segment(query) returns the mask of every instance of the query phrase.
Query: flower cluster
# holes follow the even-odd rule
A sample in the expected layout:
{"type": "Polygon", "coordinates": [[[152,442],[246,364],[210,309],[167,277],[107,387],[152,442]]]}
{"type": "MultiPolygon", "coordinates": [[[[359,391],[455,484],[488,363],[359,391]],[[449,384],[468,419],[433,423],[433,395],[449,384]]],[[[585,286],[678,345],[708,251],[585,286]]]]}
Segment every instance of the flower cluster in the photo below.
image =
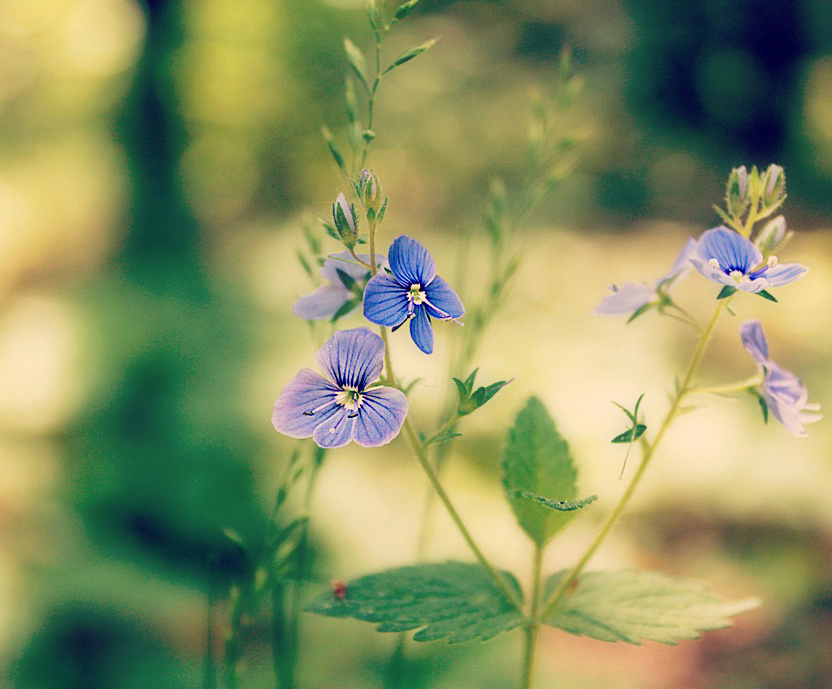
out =
{"type": "MultiPolygon", "coordinates": [[[[717,299],[724,299],[738,292],[755,294],[777,301],[767,290],[785,286],[804,276],[809,269],[798,263],[780,263],[774,252],[785,244],[791,236],[782,215],[773,218],[751,238],[754,221],[769,217],[782,203],[785,197],[785,177],[781,167],[773,164],[762,175],[755,168],[749,173],[744,167],[733,170],[729,178],[726,194],[726,211],[716,209],[729,226],[723,225],[707,230],[697,239],[689,239],[668,273],[649,284],[626,283],[621,287],[611,286],[612,293],[601,301],[594,312],[600,315],[627,315],[631,320],[654,307],[662,314],[673,308],[686,316],[682,319],[695,324],[674,301],[668,289],[693,266],[703,277],[722,286],[717,299]],[[744,213],[749,215],[748,220],[741,220],[744,213]]],[[[766,341],[759,321],[744,324],[742,328],[742,342],[765,372],[760,395],[766,407],[781,424],[796,435],[805,435],[803,424],[819,420],[818,405],[807,404],[808,394],[798,378],[769,359],[766,341]]]]}
{"type": "MultiPolygon", "coordinates": [[[[400,236],[390,245],[387,261],[383,255],[354,254],[353,247],[359,240],[354,207],[341,192],[333,205],[333,218],[338,236],[348,249],[325,259],[319,273],[328,283],[300,298],[293,306],[293,314],[308,320],[336,319],[350,314],[363,302],[363,314],[370,322],[396,330],[409,320],[411,338],[421,351],[430,355],[434,345],[432,319],[455,320],[463,315],[464,307],[455,292],[436,272],[436,264],[428,251],[421,243],[407,236],[400,236]]],[[[304,368],[283,390],[275,403],[272,421],[277,431],[294,438],[311,438],[322,448],[337,448],[352,442],[370,448],[388,443],[398,435],[407,415],[407,398],[401,390],[376,384],[384,367],[385,341],[365,327],[336,332],[318,352],[318,362],[326,376],[304,368]]],[[[380,206],[380,183],[375,175],[365,170],[354,186],[367,213],[368,223],[374,228],[380,206]]]]}

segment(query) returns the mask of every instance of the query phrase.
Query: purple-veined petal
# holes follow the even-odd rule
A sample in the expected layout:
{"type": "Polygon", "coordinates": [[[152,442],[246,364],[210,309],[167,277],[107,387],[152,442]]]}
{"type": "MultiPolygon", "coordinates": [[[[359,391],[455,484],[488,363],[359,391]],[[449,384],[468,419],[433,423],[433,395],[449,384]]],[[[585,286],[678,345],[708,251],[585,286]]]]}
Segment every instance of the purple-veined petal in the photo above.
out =
{"type": "Polygon", "coordinates": [[[460,318],[464,313],[464,306],[455,291],[449,286],[445,280],[437,275],[424,290],[430,310],[430,315],[439,318],[460,318]]]}
{"type": "Polygon", "coordinates": [[[332,416],[324,423],[322,423],[315,428],[312,436],[315,443],[320,447],[328,449],[342,447],[350,442],[354,424],[357,417],[354,412],[350,412],[346,408],[339,405],[339,413],[332,416]]]}
{"type": "Polygon", "coordinates": [[[741,325],[740,329],[741,339],[744,347],[751,355],[758,364],[765,365],[769,360],[769,351],[767,341],[762,328],[760,321],[750,321],[741,325]]]}
{"type": "MultiPolygon", "coordinates": [[[[342,282],[337,273],[337,269],[341,270],[356,281],[363,281],[366,277],[369,271],[366,267],[355,262],[348,250],[343,251],[329,256],[319,270],[320,274],[329,282],[334,285],[341,286],[342,282]]],[[[383,255],[376,254],[377,266],[383,265],[385,260],[383,255]]],[[[368,254],[357,254],[360,259],[367,263],[371,262],[368,254]]]]}
{"type": "Polygon", "coordinates": [[[626,283],[619,288],[615,286],[611,286],[612,293],[604,298],[593,311],[596,315],[605,315],[614,316],[631,314],[657,297],[656,290],[648,285],[631,283],[626,283]]]}
{"type": "Polygon", "coordinates": [[[372,447],[387,444],[398,435],[407,414],[408,406],[407,397],[400,391],[393,388],[381,386],[369,389],[362,394],[362,402],[357,411],[358,415],[352,430],[352,439],[359,445],[366,447],[372,447]]]}
{"type": "Polygon", "coordinates": [[[704,232],[697,245],[697,257],[706,264],[713,259],[717,260],[720,270],[726,274],[736,270],[745,275],[762,262],[762,255],[759,249],[749,240],[743,237],[733,230],[721,226],[704,232]]]}
{"type": "Polygon", "coordinates": [[[346,288],[333,285],[326,285],[319,288],[312,293],[299,298],[291,308],[294,315],[307,320],[318,320],[331,318],[350,297],[350,293],[346,288]]]}
{"type": "Polygon", "coordinates": [[[712,267],[709,263],[703,262],[697,258],[691,258],[690,261],[700,274],[713,281],[725,285],[736,286],[736,281],[726,275],[722,270],[712,267]]]}
{"type": "Polygon", "coordinates": [[[690,259],[694,254],[698,245],[697,239],[691,237],[687,241],[685,245],[675,261],[670,271],[665,275],[656,281],[656,288],[662,283],[680,276],[688,270],[691,266],[690,259]]]}
{"type": "Polygon", "coordinates": [[[433,350],[434,337],[430,318],[424,305],[416,305],[414,312],[414,316],[410,322],[410,333],[414,342],[421,351],[427,354],[431,354],[433,350]]]}
{"type": "Polygon", "coordinates": [[[808,268],[798,263],[790,263],[778,264],[766,270],[764,276],[771,287],[777,287],[785,285],[795,281],[800,278],[808,272],[808,268]]]}
{"type": "Polygon", "coordinates": [[[272,421],[274,428],[279,432],[293,438],[306,438],[312,436],[316,426],[326,421],[341,408],[335,401],[339,389],[319,374],[309,369],[303,369],[284,387],[274,406],[272,421]]]}
{"type": "Polygon", "coordinates": [[[736,287],[738,290],[750,293],[756,293],[768,288],[770,284],[766,277],[754,277],[752,280],[747,277],[742,278],[738,281],[734,281],[732,278],[728,277],[730,282],[726,283],[736,287]]]}
{"type": "Polygon", "coordinates": [[[361,391],[368,385],[378,379],[383,367],[384,343],[380,337],[365,327],[355,329],[338,331],[318,350],[317,357],[320,366],[340,389],[350,388],[361,391]]]}
{"type": "Polygon", "coordinates": [[[408,289],[404,287],[390,275],[379,274],[370,279],[364,291],[363,310],[364,316],[373,323],[390,327],[401,324],[408,315],[408,289]]]}
{"type": "Polygon", "coordinates": [[[409,288],[412,284],[419,284],[423,288],[431,282],[436,275],[436,266],[433,259],[425,247],[417,241],[409,237],[403,235],[394,240],[388,251],[388,258],[389,266],[397,280],[404,286],[409,288]]]}

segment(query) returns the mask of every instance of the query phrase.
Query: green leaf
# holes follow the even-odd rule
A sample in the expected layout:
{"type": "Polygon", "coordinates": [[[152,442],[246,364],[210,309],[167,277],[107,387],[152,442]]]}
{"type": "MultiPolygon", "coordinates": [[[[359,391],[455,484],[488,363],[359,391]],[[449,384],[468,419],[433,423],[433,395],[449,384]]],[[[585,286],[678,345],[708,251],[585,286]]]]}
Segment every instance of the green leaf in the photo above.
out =
{"type": "Polygon", "coordinates": [[[637,424],[637,425],[613,438],[610,442],[613,443],[631,443],[638,439],[646,430],[646,425],[642,424],[637,424]]]}
{"type": "Polygon", "coordinates": [[[399,66],[411,60],[424,52],[433,46],[439,39],[435,38],[413,47],[401,53],[383,73],[386,73],[399,66]]]}
{"type": "Polygon", "coordinates": [[[631,315],[626,322],[627,325],[645,313],[652,308],[655,304],[649,303],[643,305],[634,311],[631,315]]]}
{"type": "MultiPolygon", "coordinates": [[[[495,586],[481,565],[456,562],[426,564],[392,569],[359,578],[346,583],[343,597],[337,597],[330,591],[315,598],[307,607],[307,611],[331,617],[352,618],[377,623],[379,632],[397,632],[419,629],[414,638],[417,642],[444,639],[449,643],[488,640],[523,623],[523,617],[495,586]]],[[[509,588],[521,597],[520,588],[515,578],[508,572],[500,572],[509,588]]]]}
{"type": "Polygon", "coordinates": [[[777,303],[778,300],[766,290],[762,290],[756,293],[757,295],[773,302],[777,303]]]}
{"type": "Polygon", "coordinates": [[[395,12],[394,17],[397,21],[403,19],[411,13],[416,6],[420,0],[409,0],[409,1],[398,7],[395,12]]]}
{"type": "Polygon", "coordinates": [[[521,496],[526,492],[536,495],[557,496],[561,501],[574,500],[577,496],[577,473],[566,442],[560,435],[545,407],[539,399],[532,397],[518,414],[509,433],[503,461],[503,482],[506,494],[520,526],[535,543],[542,546],[574,516],[575,512],[553,512],[542,505],[521,496]]]}
{"type": "Polygon", "coordinates": [[[367,68],[365,58],[361,52],[350,39],[345,37],[344,42],[344,46],[348,62],[355,74],[369,94],[369,84],[367,76],[367,68]]]}
{"type": "Polygon", "coordinates": [[[331,132],[326,126],[322,126],[321,131],[333,158],[336,163],[341,170],[345,172],[345,166],[343,157],[331,132]]]}
{"type": "Polygon", "coordinates": [[[718,300],[726,298],[734,294],[738,289],[729,285],[724,285],[717,297],[718,300]]]}
{"type": "Polygon", "coordinates": [[[356,287],[356,283],[353,277],[344,271],[343,269],[336,267],[336,273],[343,286],[348,290],[352,290],[356,287]]]}
{"type": "Polygon", "coordinates": [[[334,322],[350,313],[358,306],[359,302],[351,299],[348,299],[338,308],[331,318],[331,322],[335,323],[334,322]]]}
{"type": "MultiPolygon", "coordinates": [[[[731,622],[729,618],[757,606],[760,602],[755,599],[726,602],[710,592],[704,584],[692,580],[675,579],[661,573],[629,570],[617,572],[594,572],[581,575],[576,589],[565,596],[552,612],[544,619],[545,623],[576,635],[585,635],[602,641],[623,642],[640,645],[642,641],[655,641],[668,644],[699,638],[701,631],[730,627],[731,622]]],[[[568,570],[552,575],[546,583],[546,596],[550,595],[557,587],[562,578],[569,574],[568,570]]]]}
{"type": "Polygon", "coordinates": [[[520,494],[522,497],[534,500],[542,504],[551,509],[562,512],[568,512],[580,509],[592,503],[597,499],[597,495],[592,495],[586,498],[578,500],[551,500],[544,497],[526,491],[520,494]]]}
{"type": "Polygon", "coordinates": [[[453,439],[462,435],[461,433],[452,430],[448,430],[441,434],[435,436],[431,438],[424,443],[425,446],[436,443],[442,442],[453,439]]]}

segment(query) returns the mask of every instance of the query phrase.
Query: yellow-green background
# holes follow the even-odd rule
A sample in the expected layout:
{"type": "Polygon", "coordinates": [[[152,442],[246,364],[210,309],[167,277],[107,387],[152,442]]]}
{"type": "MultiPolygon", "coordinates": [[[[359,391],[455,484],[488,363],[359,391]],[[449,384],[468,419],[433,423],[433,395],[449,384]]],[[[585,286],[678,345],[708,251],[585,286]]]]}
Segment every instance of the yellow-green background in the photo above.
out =
{"type": "MultiPolygon", "coordinates": [[[[0,19],[0,656],[9,685],[23,688],[200,687],[204,646],[206,552],[225,547],[224,526],[257,538],[280,471],[296,443],[273,433],[269,420],[273,400],[298,368],[314,366],[314,350],[328,335],[292,317],[291,302],[314,287],[295,261],[303,215],[325,217],[341,183],[318,133],[322,121],[342,135],[343,35],[365,49],[372,45],[361,3],[332,0],[1,0],[0,19]]],[[[510,297],[477,358],[484,382],[516,377],[486,408],[465,422],[446,479],[461,511],[494,563],[526,573],[530,552],[499,492],[498,467],[505,430],[528,395],[540,395],[570,442],[581,469],[583,491],[601,499],[559,539],[546,558],[553,570],[573,562],[625,485],[617,480],[623,450],[608,443],[626,421],[609,400],[631,403],[644,391],[648,426],[662,415],[674,373],[684,366],[694,341],[681,325],[649,315],[630,326],[589,313],[611,282],[652,280],[665,272],[687,237],[717,223],[713,211],[731,165],[782,163],[789,178],[788,220],[797,233],[783,258],[810,265],[808,277],[777,292],[779,305],[750,297],[734,300],[738,317],[724,319],[701,377],[716,384],[754,372],[736,331],[745,318],[763,319],[774,358],[803,377],[814,400],[829,408],[832,274],[832,13],[824,0],[704,0],[682,4],[646,0],[458,2],[428,0],[389,36],[388,58],[430,37],[442,38],[428,53],[391,74],[380,92],[371,162],[391,198],[381,243],[405,232],[430,246],[442,274],[469,300],[487,280],[486,239],[477,229],[489,178],[503,176],[511,188],[520,174],[533,92],[551,89],[561,48],[568,43],[585,88],[562,124],[583,136],[579,167],[536,212],[518,242],[526,254],[510,297]],[[475,236],[460,259],[459,236],[475,236]],[[467,280],[454,279],[463,261],[467,280]]],[[[832,686],[832,464],[828,421],[809,427],[809,438],[796,440],[774,422],[764,427],[753,399],[714,398],[677,422],[625,520],[595,558],[596,568],[647,567],[708,580],[724,597],[760,596],[764,604],[730,629],[675,647],[607,645],[547,630],[541,640],[539,686],[630,689],[819,689],[832,686]]],[[[312,526],[317,576],[345,578],[412,561],[425,482],[402,440],[371,452],[351,446],[328,454],[315,499],[312,526]]],[[[394,639],[360,622],[304,617],[299,674],[301,687],[380,687],[394,639]]],[[[484,645],[452,649],[436,643],[412,649],[407,687],[511,687],[518,680],[519,634],[484,645]]],[[[454,327],[438,324],[436,355],[425,358],[401,330],[391,344],[400,373],[423,379],[412,394],[412,417],[428,431],[435,422],[454,327]]],[[[272,687],[266,629],[254,620],[242,686],[272,687]]],[[[678,292],[695,313],[707,314],[716,287],[692,274],[678,292]]],[[[431,557],[469,559],[463,543],[442,515],[431,557]]],[[[226,609],[217,606],[219,637],[226,609]]]]}

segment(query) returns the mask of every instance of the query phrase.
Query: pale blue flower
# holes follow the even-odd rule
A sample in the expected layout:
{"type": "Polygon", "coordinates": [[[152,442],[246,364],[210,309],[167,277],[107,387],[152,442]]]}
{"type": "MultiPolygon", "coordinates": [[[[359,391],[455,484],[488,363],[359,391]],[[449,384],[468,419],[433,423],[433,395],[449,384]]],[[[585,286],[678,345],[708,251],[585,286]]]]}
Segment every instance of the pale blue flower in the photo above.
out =
{"type": "Polygon", "coordinates": [[[638,284],[629,282],[619,287],[613,284],[609,289],[613,292],[602,300],[592,313],[599,315],[606,315],[615,316],[632,314],[653,302],[659,303],[661,299],[660,291],[668,288],[672,282],[685,273],[690,267],[690,258],[696,248],[697,243],[695,239],[690,238],[667,274],[655,280],[652,286],[644,283],[638,284]]]}
{"type": "Polygon", "coordinates": [[[772,414],[787,430],[798,436],[806,436],[804,424],[819,421],[822,417],[819,404],[808,404],[808,391],[797,376],[781,367],[769,358],[768,344],[759,321],[751,321],[743,324],[740,329],[742,342],[744,346],[764,372],[764,378],[761,388],[762,396],[772,414]]]}
{"type": "Polygon", "coordinates": [[[318,350],[317,359],[327,378],[309,369],[302,369],[283,390],[275,403],[272,424],[277,431],[294,438],[306,438],[311,436],[317,445],[324,448],[336,448],[348,444],[351,440],[362,446],[371,447],[387,444],[398,435],[407,414],[408,404],[406,396],[400,390],[383,386],[371,386],[379,377],[383,367],[384,344],[381,338],[365,327],[337,332],[318,350]]]}
{"type": "Polygon", "coordinates": [[[749,293],[758,293],[771,287],[779,287],[797,280],[808,272],[808,268],[797,263],[788,263],[780,264],[775,256],[770,256],[767,262],[763,262],[763,256],[759,248],[746,238],[721,225],[704,233],[698,243],[696,254],[690,260],[699,272],[705,277],[720,284],[749,293]]]}
{"type": "Polygon", "coordinates": [[[464,308],[458,296],[443,279],[436,275],[436,265],[426,248],[417,241],[406,236],[399,236],[392,244],[388,253],[388,261],[391,274],[380,273],[370,279],[364,293],[364,316],[374,323],[396,329],[409,320],[411,337],[419,349],[429,355],[433,350],[433,333],[431,319],[452,320],[460,318],[464,312],[464,308]]]}
{"type": "MultiPolygon", "coordinates": [[[[292,308],[294,315],[307,320],[318,320],[332,318],[337,314],[341,316],[349,315],[361,303],[364,286],[370,277],[370,272],[366,267],[355,262],[348,250],[328,256],[319,272],[329,282],[310,294],[300,297],[292,308]]],[[[384,256],[376,254],[377,265],[384,265],[384,256]]],[[[359,258],[367,264],[370,260],[369,255],[359,254],[359,258]]]]}

